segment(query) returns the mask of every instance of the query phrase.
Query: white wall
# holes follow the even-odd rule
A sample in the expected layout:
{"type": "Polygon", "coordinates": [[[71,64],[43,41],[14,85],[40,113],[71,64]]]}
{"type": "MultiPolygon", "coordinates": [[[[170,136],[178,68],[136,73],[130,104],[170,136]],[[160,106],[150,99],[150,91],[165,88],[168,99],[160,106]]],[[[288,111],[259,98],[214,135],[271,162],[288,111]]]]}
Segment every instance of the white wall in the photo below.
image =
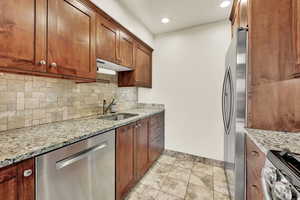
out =
{"type": "Polygon", "coordinates": [[[142,40],[152,47],[153,47],[154,41],[153,34],[136,18],[124,7],[121,5],[119,1],[115,0],[91,0],[92,2],[108,14],[117,21],[142,40]]]}
{"type": "Polygon", "coordinates": [[[153,89],[139,89],[139,101],[150,103],[164,103],[166,106],[166,148],[214,159],[223,160],[223,129],[221,109],[221,97],[223,76],[225,72],[225,54],[230,42],[230,24],[226,21],[214,23],[174,32],[158,35],[155,39],[155,48],[153,60],[153,89]]]}

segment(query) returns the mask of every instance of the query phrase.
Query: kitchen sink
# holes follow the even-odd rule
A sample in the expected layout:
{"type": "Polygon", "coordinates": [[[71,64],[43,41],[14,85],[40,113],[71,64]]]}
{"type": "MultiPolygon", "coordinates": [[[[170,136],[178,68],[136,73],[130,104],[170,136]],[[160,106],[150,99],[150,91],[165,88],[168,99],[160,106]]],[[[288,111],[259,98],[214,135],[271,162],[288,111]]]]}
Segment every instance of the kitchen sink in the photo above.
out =
{"type": "Polygon", "coordinates": [[[127,119],[133,117],[138,116],[138,114],[124,113],[117,113],[119,114],[108,115],[102,116],[97,119],[100,119],[113,121],[117,121],[127,119]]]}

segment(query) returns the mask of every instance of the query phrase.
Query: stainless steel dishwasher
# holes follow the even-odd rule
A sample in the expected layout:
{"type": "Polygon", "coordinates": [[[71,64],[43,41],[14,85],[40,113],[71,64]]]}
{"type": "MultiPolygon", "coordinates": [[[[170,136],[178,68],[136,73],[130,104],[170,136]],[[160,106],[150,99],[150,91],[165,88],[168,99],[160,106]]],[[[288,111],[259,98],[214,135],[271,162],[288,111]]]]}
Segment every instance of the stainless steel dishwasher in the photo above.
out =
{"type": "Polygon", "coordinates": [[[115,200],[115,131],[111,131],[73,144],[65,147],[40,156],[36,158],[36,194],[37,200],[115,200]]]}

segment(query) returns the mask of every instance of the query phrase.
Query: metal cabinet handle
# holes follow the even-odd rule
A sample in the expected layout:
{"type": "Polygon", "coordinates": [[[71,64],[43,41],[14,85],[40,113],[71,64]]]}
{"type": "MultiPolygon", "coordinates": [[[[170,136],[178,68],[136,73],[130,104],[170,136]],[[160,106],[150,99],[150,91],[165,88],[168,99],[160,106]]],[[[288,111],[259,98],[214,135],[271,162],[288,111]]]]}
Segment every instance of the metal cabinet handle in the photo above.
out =
{"type": "Polygon", "coordinates": [[[24,177],[28,177],[32,175],[32,173],[33,173],[31,169],[26,169],[28,170],[24,170],[23,175],[24,177]]]}
{"type": "Polygon", "coordinates": [[[56,68],[57,66],[58,65],[54,62],[50,64],[50,67],[52,67],[56,68]]]}
{"type": "Polygon", "coordinates": [[[253,151],[252,150],[251,155],[256,157],[260,155],[259,154],[257,151],[253,151]]]}
{"type": "Polygon", "coordinates": [[[61,169],[76,162],[85,158],[91,154],[92,153],[98,151],[107,147],[108,146],[108,142],[106,141],[100,144],[83,151],[75,154],[57,162],[56,163],[56,169],[61,169]]]}
{"type": "Polygon", "coordinates": [[[44,60],[42,60],[38,63],[41,65],[46,65],[46,61],[44,60]]]}

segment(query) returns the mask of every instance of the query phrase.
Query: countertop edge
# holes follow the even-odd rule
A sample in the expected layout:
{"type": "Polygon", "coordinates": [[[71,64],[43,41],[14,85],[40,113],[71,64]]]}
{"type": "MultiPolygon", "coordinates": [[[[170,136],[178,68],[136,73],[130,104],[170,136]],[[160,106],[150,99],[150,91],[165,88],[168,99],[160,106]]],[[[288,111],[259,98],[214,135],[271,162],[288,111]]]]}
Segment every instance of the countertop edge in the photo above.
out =
{"type": "MultiPolygon", "coordinates": [[[[98,131],[90,133],[88,133],[76,138],[73,138],[64,142],[49,146],[46,146],[40,149],[30,152],[16,156],[15,158],[7,159],[0,161],[0,169],[3,168],[16,164],[25,160],[34,158],[35,157],[61,148],[81,141],[101,134],[118,128],[135,122],[152,116],[166,111],[162,108],[158,110],[153,110],[153,112],[137,116],[132,119],[121,122],[118,124],[108,128],[102,129],[98,131]]],[[[74,119],[77,120],[79,119],[74,119]]]]}
{"type": "Polygon", "coordinates": [[[254,144],[266,155],[268,154],[266,153],[270,150],[268,149],[265,147],[264,146],[264,145],[258,142],[254,136],[249,133],[247,129],[246,128],[245,134],[246,132],[247,137],[249,137],[254,144]]]}

